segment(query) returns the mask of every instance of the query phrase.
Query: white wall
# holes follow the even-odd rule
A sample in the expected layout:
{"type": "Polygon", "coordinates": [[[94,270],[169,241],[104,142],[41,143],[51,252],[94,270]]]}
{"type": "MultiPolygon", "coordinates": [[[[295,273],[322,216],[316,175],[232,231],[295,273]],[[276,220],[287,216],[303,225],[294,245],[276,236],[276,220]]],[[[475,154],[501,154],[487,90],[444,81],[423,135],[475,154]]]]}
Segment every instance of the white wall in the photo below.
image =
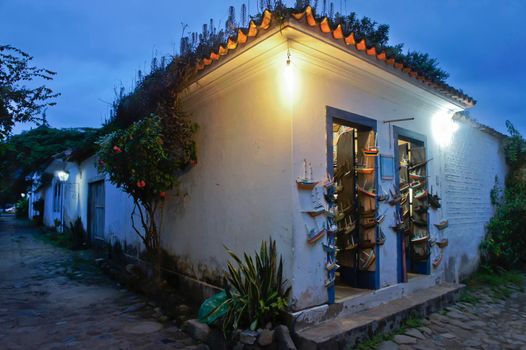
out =
{"type": "Polygon", "coordinates": [[[244,252],[252,253],[259,248],[261,241],[266,240],[271,236],[275,239],[285,261],[286,274],[289,279],[292,260],[292,202],[293,176],[291,170],[291,119],[278,101],[279,93],[276,89],[276,74],[273,65],[269,65],[254,74],[243,70],[241,76],[233,74],[225,77],[217,91],[205,90],[184,103],[184,107],[192,113],[192,118],[200,127],[196,135],[198,164],[182,177],[181,196],[170,193],[165,210],[162,237],[164,247],[172,254],[176,255],[178,269],[187,275],[218,284],[218,278],[225,270],[228,257],[223,245],[240,254],[244,252]]]}
{"type": "Polygon", "coordinates": [[[485,225],[494,214],[494,208],[491,203],[490,196],[490,191],[494,185],[495,177],[497,175],[499,186],[503,188],[507,168],[502,150],[498,139],[469,125],[459,124],[460,128],[455,135],[453,142],[445,153],[444,172],[443,201],[446,207],[443,217],[449,219],[450,226],[445,234],[449,239],[449,247],[447,248],[446,277],[450,280],[458,281],[474,270],[477,266],[480,259],[478,247],[485,234],[485,225]]]}

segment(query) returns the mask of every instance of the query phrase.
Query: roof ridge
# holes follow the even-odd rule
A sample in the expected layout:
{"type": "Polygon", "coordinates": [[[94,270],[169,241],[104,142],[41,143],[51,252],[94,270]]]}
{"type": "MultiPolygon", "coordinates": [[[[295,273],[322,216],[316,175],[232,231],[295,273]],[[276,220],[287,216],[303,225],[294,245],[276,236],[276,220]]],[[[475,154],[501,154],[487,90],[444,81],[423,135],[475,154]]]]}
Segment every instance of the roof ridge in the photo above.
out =
{"type": "MultiPolygon", "coordinates": [[[[343,40],[346,46],[354,48],[356,51],[364,53],[366,56],[373,57],[389,66],[401,71],[416,80],[443,95],[458,102],[463,104],[467,107],[471,107],[475,105],[476,101],[461,90],[453,87],[446,83],[428,77],[420,72],[389,55],[385,48],[378,48],[375,46],[368,46],[365,38],[357,39],[357,34],[352,31],[346,36],[340,23],[334,29],[331,25],[331,20],[325,15],[319,22],[315,16],[312,8],[309,4],[303,11],[291,11],[286,15],[287,19],[291,18],[299,23],[303,23],[310,27],[318,27],[322,33],[331,33],[332,40],[343,40]]],[[[218,61],[222,56],[226,56],[231,50],[235,50],[241,45],[245,45],[251,38],[255,39],[260,31],[268,30],[272,24],[274,16],[273,12],[265,8],[258,23],[251,19],[247,28],[238,28],[236,37],[228,37],[227,42],[219,45],[217,50],[212,49],[209,55],[198,60],[196,66],[196,72],[202,71],[207,67],[213,64],[214,61],[218,61]]]]}

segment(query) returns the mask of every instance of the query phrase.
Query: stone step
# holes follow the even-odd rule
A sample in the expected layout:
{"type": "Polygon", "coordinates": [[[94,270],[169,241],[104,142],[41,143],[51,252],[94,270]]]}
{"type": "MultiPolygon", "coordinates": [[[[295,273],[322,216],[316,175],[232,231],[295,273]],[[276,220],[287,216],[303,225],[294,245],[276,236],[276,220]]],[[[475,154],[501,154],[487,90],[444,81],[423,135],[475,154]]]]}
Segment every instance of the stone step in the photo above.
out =
{"type": "Polygon", "coordinates": [[[348,349],[378,333],[389,333],[401,327],[403,321],[411,317],[423,317],[440,310],[456,301],[465,285],[445,283],[416,291],[399,299],[391,301],[383,305],[371,308],[358,313],[326,321],[314,326],[299,330],[294,337],[299,349],[315,350],[320,349],[326,350],[339,349],[348,349]]]}

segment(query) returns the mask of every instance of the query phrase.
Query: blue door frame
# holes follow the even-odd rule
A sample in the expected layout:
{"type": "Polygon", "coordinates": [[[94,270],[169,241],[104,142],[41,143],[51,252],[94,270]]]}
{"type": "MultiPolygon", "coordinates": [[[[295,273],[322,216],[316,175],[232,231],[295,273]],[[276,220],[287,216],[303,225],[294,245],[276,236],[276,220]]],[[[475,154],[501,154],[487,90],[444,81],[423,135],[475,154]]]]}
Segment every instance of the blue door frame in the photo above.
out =
{"type": "MultiPolygon", "coordinates": [[[[417,133],[407,129],[396,126],[393,126],[394,155],[396,160],[395,173],[395,186],[400,187],[400,175],[399,158],[398,141],[399,139],[413,143],[419,144],[424,146],[426,159],[428,159],[427,137],[425,135],[417,133]]],[[[400,283],[407,282],[407,271],[403,271],[402,251],[403,245],[403,237],[399,234],[397,237],[398,256],[397,260],[398,282],[400,283]]],[[[426,261],[416,264],[417,273],[424,274],[431,274],[431,266],[430,257],[426,261]]],[[[400,204],[399,203],[395,209],[399,212],[400,210],[400,204]]],[[[428,165],[426,165],[426,174],[429,174],[428,169],[428,165]]],[[[430,232],[429,225],[429,214],[428,217],[428,232],[430,232]]]]}
{"type": "MultiPolygon", "coordinates": [[[[373,130],[376,134],[377,130],[377,121],[373,119],[360,115],[332,107],[328,106],[326,108],[327,160],[327,172],[331,177],[334,176],[333,147],[333,124],[335,121],[347,126],[354,128],[361,131],[373,130]]],[[[375,272],[360,272],[358,275],[358,288],[376,289],[380,289],[380,253],[378,244],[375,248],[376,260],[376,268],[375,272]]],[[[379,177],[378,173],[379,165],[377,156],[375,166],[377,170],[375,173],[376,192],[378,193],[379,183],[379,177]]],[[[379,204],[377,200],[377,209],[379,204]]]]}

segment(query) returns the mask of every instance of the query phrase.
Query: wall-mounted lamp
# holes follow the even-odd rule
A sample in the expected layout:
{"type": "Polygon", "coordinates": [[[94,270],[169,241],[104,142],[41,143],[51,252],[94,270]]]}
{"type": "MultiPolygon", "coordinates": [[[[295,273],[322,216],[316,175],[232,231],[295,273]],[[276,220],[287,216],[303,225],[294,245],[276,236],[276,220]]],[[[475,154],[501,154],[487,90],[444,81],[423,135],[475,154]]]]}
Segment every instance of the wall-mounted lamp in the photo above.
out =
{"type": "Polygon", "coordinates": [[[448,147],[453,142],[454,134],[458,131],[459,125],[452,119],[455,112],[450,111],[446,112],[441,112],[434,115],[432,121],[432,129],[434,137],[436,141],[440,146],[444,147],[448,147]]]}
{"type": "Polygon", "coordinates": [[[57,176],[60,181],[62,182],[66,182],[69,178],[69,172],[62,170],[61,170],[57,172],[57,176]]]}
{"type": "Polygon", "coordinates": [[[291,54],[290,49],[288,49],[285,64],[283,70],[283,94],[284,100],[288,103],[293,103],[296,97],[297,93],[297,78],[296,74],[295,67],[291,59],[291,54]]]}

